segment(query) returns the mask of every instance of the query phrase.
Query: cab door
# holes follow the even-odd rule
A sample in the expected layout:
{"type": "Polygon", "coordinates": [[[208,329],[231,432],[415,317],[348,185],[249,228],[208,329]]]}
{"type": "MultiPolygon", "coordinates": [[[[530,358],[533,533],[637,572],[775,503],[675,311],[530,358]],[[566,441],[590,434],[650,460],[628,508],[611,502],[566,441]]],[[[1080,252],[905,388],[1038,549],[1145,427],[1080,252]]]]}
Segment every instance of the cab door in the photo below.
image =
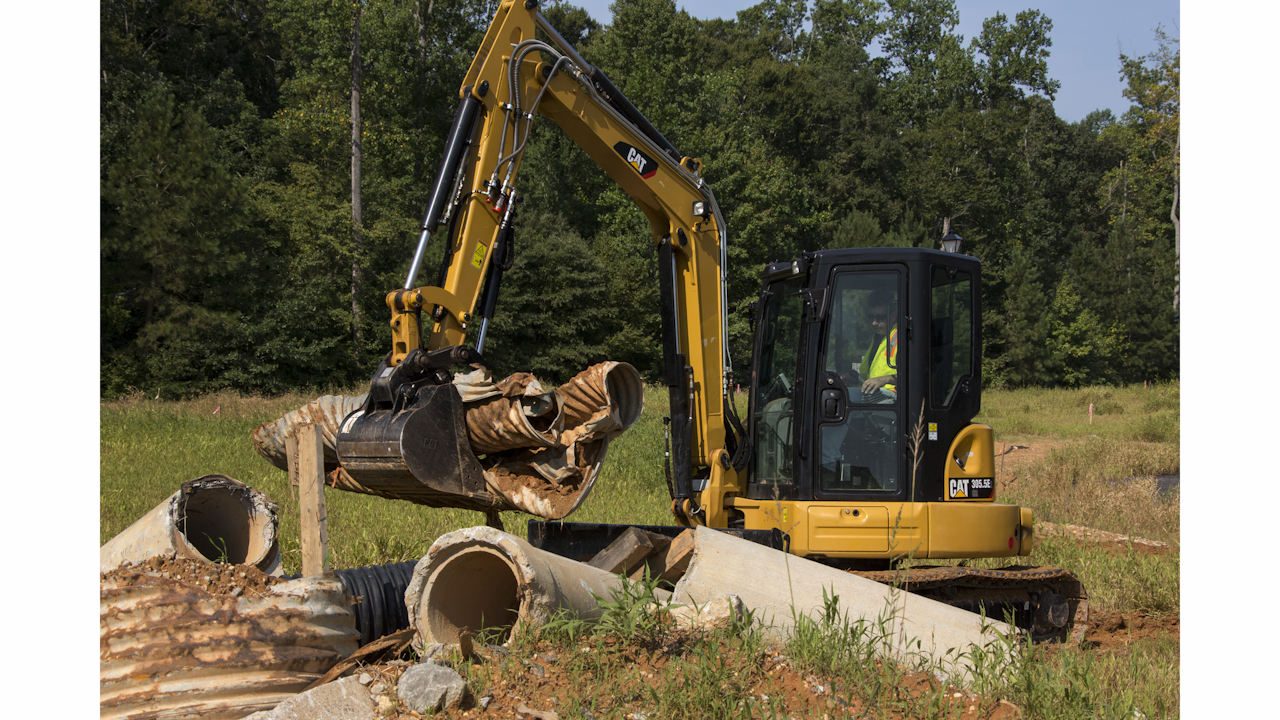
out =
{"type": "Polygon", "coordinates": [[[905,317],[905,268],[894,265],[873,265],[833,272],[828,292],[831,299],[819,340],[817,401],[814,405],[817,451],[812,455],[815,499],[901,499],[905,488],[905,471],[902,445],[908,384],[905,317]]]}
{"type": "Polygon", "coordinates": [[[834,267],[827,287],[828,303],[813,361],[817,369],[815,399],[812,407],[815,447],[809,460],[812,471],[813,496],[816,501],[838,501],[840,505],[816,506],[809,510],[809,549],[814,552],[883,552],[887,548],[890,516],[887,503],[905,500],[908,476],[904,452],[907,390],[906,267],[894,264],[877,264],[850,268],[834,267]]]}

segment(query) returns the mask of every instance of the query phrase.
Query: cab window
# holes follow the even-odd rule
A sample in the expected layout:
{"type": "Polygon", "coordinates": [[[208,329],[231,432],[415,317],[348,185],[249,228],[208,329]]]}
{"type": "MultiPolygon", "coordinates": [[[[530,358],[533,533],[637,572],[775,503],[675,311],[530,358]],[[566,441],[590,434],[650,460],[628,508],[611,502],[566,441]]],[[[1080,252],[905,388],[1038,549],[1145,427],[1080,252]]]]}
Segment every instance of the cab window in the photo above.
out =
{"type": "Polygon", "coordinates": [[[971,274],[967,271],[933,265],[931,272],[930,363],[930,399],[934,408],[950,408],[962,379],[973,374],[972,330],[973,326],[973,284],[971,274]]]}
{"type": "Polygon", "coordinates": [[[770,284],[762,297],[760,317],[762,323],[757,371],[757,390],[752,402],[753,411],[755,471],[751,482],[766,485],[794,483],[793,453],[795,425],[793,416],[798,354],[804,304],[799,292],[803,287],[803,277],[798,276],[770,284]]]}

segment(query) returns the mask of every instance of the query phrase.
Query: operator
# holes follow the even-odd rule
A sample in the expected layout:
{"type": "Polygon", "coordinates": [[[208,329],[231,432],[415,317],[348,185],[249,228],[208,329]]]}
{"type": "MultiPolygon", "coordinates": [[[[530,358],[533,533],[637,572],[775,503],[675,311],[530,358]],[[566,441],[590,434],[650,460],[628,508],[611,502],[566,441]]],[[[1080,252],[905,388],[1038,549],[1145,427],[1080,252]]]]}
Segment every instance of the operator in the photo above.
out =
{"type": "Polygon", "coordinates": [[[896,301],[889,292],[882,289],[874,291],[871,295],[869,305],[869,317],[874,336],[861,364],[863,381],[860,387],[866,401],[879,404],[892,403],[896,397],[896,376],[898,336],[896,325],[896,301]]]}
{"type": "MultiPolygon", "coordinates": [[[[896,399],[896,354],[898,338],[896,324],[896,300],[888,290],[880,289],[872,292],[869,298],[869,318],[873,333],[873,338],[863,357],[860,368],[863,372],[855,383],[854,376],[842,371],[841,376],[851,393],[853,402],[868,404],[893,404],[896,399]]],[[[821,430],[822,490],[849,489],[847,485],[841,486],[841,466],[847,453],[851,453],[848,467],[855,477],[859,488],[878,488],[882,486],[873,474],[872,466],[876,465],[874,448],[843,447],[851,424],[859,417],[878,427],[884,423],[883,412],[850,412],[843,424],[824,425],[821,430]]]]}

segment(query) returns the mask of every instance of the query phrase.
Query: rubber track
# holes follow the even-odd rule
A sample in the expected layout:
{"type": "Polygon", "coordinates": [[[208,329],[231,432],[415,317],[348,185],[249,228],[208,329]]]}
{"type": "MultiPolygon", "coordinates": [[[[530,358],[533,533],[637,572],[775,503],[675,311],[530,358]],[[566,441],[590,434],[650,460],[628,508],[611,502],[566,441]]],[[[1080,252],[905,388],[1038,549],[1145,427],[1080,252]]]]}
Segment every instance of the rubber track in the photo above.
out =
{"type": "Polygon", "coordinates": [[[996,570],[950,566],[936,567],[917,567],[908,569],[879,571],[850,571],[857,575],[883,584],[904,585],[910,589],[930,589],[950,585],[985,588],[1013,588],[1042,583],[1052,583],[1064,586],[1064,590],[1077,591],[1067,596],[1082,599],[1087,598],[1083,586],[1074,574],[1062,568],[1013,566],[996,570]]]}

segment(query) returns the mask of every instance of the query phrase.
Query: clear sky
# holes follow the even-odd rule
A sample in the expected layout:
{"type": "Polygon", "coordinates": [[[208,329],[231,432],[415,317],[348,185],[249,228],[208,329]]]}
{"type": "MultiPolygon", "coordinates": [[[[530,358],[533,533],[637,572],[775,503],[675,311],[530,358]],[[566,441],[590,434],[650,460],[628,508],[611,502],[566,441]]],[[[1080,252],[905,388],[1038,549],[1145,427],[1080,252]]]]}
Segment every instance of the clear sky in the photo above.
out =
{"type": "MultiPolygon", "coordinates": [[[[1121,94],[1123,87],[1119,74],[1119,54],[1121,50],[1130,55],[1147,53],[1155,49],[1153,29],[1161,23],[1172,37],[1180,37],[1180,9],[1178,0],[1043,0],[1037,3],[1026,0],[957,0],[960,22],[957,31],[967,42],[980,32],[983,20],[1001,11],[1012,21],[1017,12],[1031,8],[1040,10],[1053,21],[1051,56],[1049,60],[1050,77],[1060,81],[1062,86],[1055,99],[1055,109],[1060,118],[1074,123],[1095,109],[1111,109],[1118,117],[1130,104],[1121,94]]],[[[756,4],[759,0],[703,0],[696,2],[677,1],[677,5],[699,18],[721,17],[733,19],[737,11],[756,4]]],[[[567,0],[571,4],[583,6],[593,18],[606,24],[611,21],[610,0],[567,0]]]]}

